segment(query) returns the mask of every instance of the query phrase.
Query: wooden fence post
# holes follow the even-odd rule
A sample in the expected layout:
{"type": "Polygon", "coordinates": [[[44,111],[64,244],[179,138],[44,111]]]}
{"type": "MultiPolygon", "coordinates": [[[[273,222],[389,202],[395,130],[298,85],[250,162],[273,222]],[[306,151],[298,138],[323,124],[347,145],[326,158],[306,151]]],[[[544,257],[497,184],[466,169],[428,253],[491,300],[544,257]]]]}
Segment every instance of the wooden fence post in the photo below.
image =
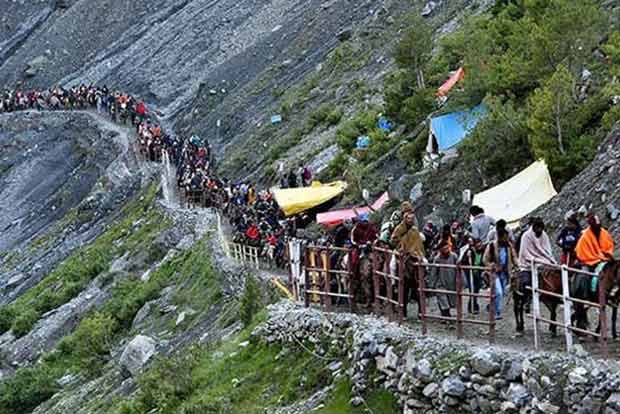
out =
{"type": "Polygon", "coordinates": [[[457,265],[455,273],[456,281],[456,308],[457,330],[457,338],[462,340],[463,336],[463,314],[462,287],[462,274],[460,265],[457,265]]]}
{"type": "Polygon", "coordinates": [[[352,313],[355,308],[354,298],[353,283],[353,279],[354,275],[352,263],[352,250],[353,249],[349,248],[346,253],[348,258],[347,265],[348,275],[347,282],[348,286],[349,308],[352,313]]]}
{"type": "Polygon", "coordinates": [[[420,310],[420,317],[422,324],[422,334],[425,335],[427,334],[426,306],[425,277],[426,268],[422,265],[424,264],[420,262],[415,265],[418,266],[418,270],[417,274],[418,278],[419,296],[420,310]]]}
{"type": "Polygon", "coordinates": [[[375,311],[378,315],[380,312],[380,298],[379,300],[380,292],[380,277],[379,272],[381,271],[385,272],[386,267],[386,263],[384,263],[383,269],[379,270],[379,261],[376,259],[381,255],[388,257],[381,252],[376,251],[374,246],[372,251],[373,257],[373,267],[373,275],[372,275],[374,291],[374,305],[375,311]]]}
{"type": "Polygon", "coordinates": [[[320,295],[324,298],[325,307],[328,312],[331,311],[331,303],[332,297],[330,296],[331,290],[331,285],[330,258],[329,251],[325,250],[321,252],[321,258],[323,262],[324,280],[324,295],[320,295]]]}
{"type": "Polygon", "coordinates": [[[406,272],[404,255],[401,254],[397,256],[398,260],[398,276],[399,280],[398,285],[398,299],[399,307],[398,305],[399,315],[399,319],[401,323],[404,321],[406,312],[407,302],[405,295],[406,294],[405,285],[406,272]]]}
{"type": "Polygon", "coordinates": [[[568,267],[564,264],[561,268],[562,285],[563,307],[564,328],[565,334],[566,348],[569,353],[572,349],[573,343],[573,339],[571,327],[572,303],[570,299],[570,293],[568,277],[568,267]]]}
{"type": "Polygon", "coordinates": [[[539,285],[538,274],[536,263],[533,259],[531,264],[532,280],[532,287],[533,313],[534,341],[535,350],[539,350],[539,340],[538,333],[539,329],[540,307],[539,285]]]}
{"type": "Polygon", "coordinates": [[[600,307],[599,311],[600,331],[600,340],[602,353],[604,358],[608,358],[608,332],[606,310],[606,293],[602,283],[599,277],[598,286],[599,305],[600,307]]]}
{"type": "Polygon", "coordinates": [[[303,290],[305,306],[306,308],[310,307],[310,296],[309,291],[311,286],[310,281],[309,271],[307,269],[310,263],[309,258],[309,249],[305,248],[303,253],[304,261],[303,269],[304,275],[304,292],[303,290]]]}
{"type": "Polygon", "coordinates": [[[491,287],[489,297],[489,310],[488,314],[489,322],[489,343],[494,345],[495,341],[496,322],[495,315],[495,306],[496,300],[501,300],[496,297],[496,290],[497,276],[495,272],[491,271],[489,274],[489,283],[491,287]]]}

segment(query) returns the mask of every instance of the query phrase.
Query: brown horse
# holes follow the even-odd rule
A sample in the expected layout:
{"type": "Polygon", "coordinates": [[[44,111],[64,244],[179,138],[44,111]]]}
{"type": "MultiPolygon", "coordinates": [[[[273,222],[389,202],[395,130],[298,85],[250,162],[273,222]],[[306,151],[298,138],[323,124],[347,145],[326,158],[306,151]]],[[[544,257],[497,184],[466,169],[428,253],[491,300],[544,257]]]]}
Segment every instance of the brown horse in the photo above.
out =
{"type": "MultiPolygon", "coordinates": [[[[614,338],[616,337],[616,329],[617,309],[620,290],[620,261],[610,261],[601,272],[599,276],[599,285],[605,292],[607,303],[612,305],[612,330],[614,338]]],[[[514,309],[517,334],[522,334],[524,330],[524,317],[526,305],[530,303],[532,296],[532,291],[526,287],[531,285],[531,280],[527,281],[520,280],[520,276],[513,279],[513,291],[514,309]]],[[[561,270],[553,268],[544,268],[539,273],[539,289],[551,292],[559,295],[563,295],[561,274],[561,270]]],[[[583,304],[574,303],[574,312],[571,318],[571,323],[583,329],[587,329],[587,310],[583,304]]],[[[541,293],[540,297],[542,301],[550,311],[550,320],[556,321],[557,315],[557,306],[563,302],[557,297],[541,293]]],[[[598,293],[589,291],[585,294],[577,294],[576,298],[594,302],[598,302],[598,293]]],[[[552,335],[556,335],[557,329],[555,325],[550,324],[549,329],[552,335]]],[[[568,280],[571,285],[575,283],[575,277],[568,280]]],[[[600,325],[596,332],[600,331],[600,325]]]]}
{"type": "MultiPolygon", "coordinates": [[[[524,322],[525,309],[532,299],[532,291],[529,289],[532,283],[530,274],[528,280],[523,280],[522,274],[517,274],[511,281],[511,289],[513,293],[514,311],[516,326],[516,331],[518,335],[522,335],[524,331],[524,322]]],[[[544,268],[538,273],[539,289],[559,294],[562,294],[562,289],[561,270],[550,268],[544,268]]],[[[561,303],[560,299],[553,296],[541,294],[540,299],[550,311],[550,320],[555,321],[557,317],[557,306],[561,303]]],[[[555,325],[550,324],[549,329],[554,337],[556,334],[557,330],[555,325]]]]}

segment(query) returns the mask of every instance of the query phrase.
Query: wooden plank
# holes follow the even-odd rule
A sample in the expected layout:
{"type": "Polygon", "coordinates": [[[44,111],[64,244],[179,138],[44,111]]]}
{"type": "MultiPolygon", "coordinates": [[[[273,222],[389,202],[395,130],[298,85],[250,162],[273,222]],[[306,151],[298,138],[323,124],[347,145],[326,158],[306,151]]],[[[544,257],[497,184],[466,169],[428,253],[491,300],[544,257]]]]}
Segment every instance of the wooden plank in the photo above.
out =
{"type": "Polygon", "coordinates": [[[572,331],[569,329],[571,325],[571,314],[572,316],[571,307],[570,294],[568,276],[568,270],[564,265],[561,270],[562,283],[563,299],[563,307],[564,327],[566,347],[568,352],[572,350],[573,342],[572,331]]]}

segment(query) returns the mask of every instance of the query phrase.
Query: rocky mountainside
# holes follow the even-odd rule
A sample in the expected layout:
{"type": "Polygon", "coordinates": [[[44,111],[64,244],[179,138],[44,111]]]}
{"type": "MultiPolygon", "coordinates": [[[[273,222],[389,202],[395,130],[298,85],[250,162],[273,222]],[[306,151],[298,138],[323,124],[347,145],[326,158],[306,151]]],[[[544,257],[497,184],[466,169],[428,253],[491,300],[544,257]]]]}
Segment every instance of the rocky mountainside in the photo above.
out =
{"type": "MultiPolygon", "coordinates": [[[[113,0],[101,2],[71,0],[67,1],[9,2],[0,39],[0,85],[12,86],[19,82],[27,86],[48,87],[56,83],[67,85],[93,82],[124,90],[142,97],[162,114],[170,126],[180,133],[196,133],[211,140],[225,162],[223,172],[242,178],[252,170],[261,176],[273,169],[275,160],[291,158],[290,163],[318,158],[318,167],[323,167],[335,155],[334,150],[322,152],[334,143],[334,129],[319,123],[305,129],[301,135],[294,130],[315,110],[324,103],[347,114],[376,102],[383,77],[393,61],[391,52],[408,12],[422,9],[426,2],[406,0],[254,1],[214,1],[210,0],[146,1],[113,0]],[[272,114],[282,114],[285,122],[276,128],[270,126],[269,119],[272,114]],[[264,148],[259,152],[249,150],[257,146],[264,148]],[[276,155],[274,147],[281,148],[276,155]]],[[[459,0],[447,2],[433,2],[429,12],[440,33],[452,30],[464,15],[484,10],[490,1],[459,0]]]]}
{"type": "MultiPolygon", "coordinates": [[[[483,412],[514,412],[519,407],[545,413],[579,405],[549,382],[545,366],[530,377],[514,377],[511,366],[492,361],[493,374],[474,377],[460,345],[452,349],[456,357],[435,354],[436,376],[423,383],[400,383],[406,358],[397,357],[395,369],[387,367],[397,350],[369,349],[362,334],[353,339],[366,347],[358,356],[347,342],[352,336],[301,335],[277,332],[278,318],[261,311],[264,304],[278,299],[276,291],[256,274],[229,261],[222,252],[214,210],[187,210],[162,201],[162,166],[139,159],[133,149],[134,131],[92,111],[24,112],[0,115],[0,414],[35,413],[133,414],[144,413],[392,413],[403,407],[447,412],[464,406],[465,396],[485,392],[483,412]],[[366,383],[363,390],[354,383],[367,378],[347,376],[370,366],[368,380],[384,381],[386,389],[366,383]],[[419,398],[406,401],[405,392],[414,389],[419,398]],[[495,384],[503,393],[488,391],[495,384]]],[[[385,78],[395,69],[393,48],[408,24],[407,14],[424,15],[436,40],[456,29],[465,17],[486,11],[495,2],[488,0],[234,0],[0,0],[0,88],[67,86],[92,82],[131,93],[145,100],[167,128],[180,135],[199,134],[216,148],[220,174],[235,179],[250,177],[263,185],[273,184],[279,163],[292,167],[303,161],[318,174],[342,153],[336,131],[363,111],[375,115],[383,103],[385,78]],[[282,122],[271,123],[271,115],[281,115],[282,122]]],[[[458,159],[442,164],[438,171],[411,172],[393,148],[410,143],[401,128],[389,135],[389,148],[366,169],[374,172],[364,184],[377,193],[388,186],[399,199],[414,198],[421,217],[462,218],[467,207],[460,194],[465,187],[475,192],[491,185],[481,173],[468,171],[458,159]]],[[[539,211],[555,228],[565,212],[585,205],[599,211],[615,233],[618,229],[618,127],[605,139],[593,164],[565,186],[558,197],[539,211]]],[[[281,310],[305,317],[302,329],[330,331],[330,320],[283,303],[281,310]]],[[[579,370],[571,390],[591,392],[590,380],[579,370]]],[[[613,380],[599,389],[602,398],[614,408],[613,380]]],[[[338,322],[344,332],[360,320],[347,315],[338,322]]],[[[568,376],[574,359],[556,360],[568,376]]],[[[409,333],[389,326],[386,332],[411,339],[409,333]]],[[[443,349],[444,344],[429,339],[419,345],[443,349]]],[[[385,324],[370,317],[364,328],[385,324]]],[[[598,371],[592,383],[605,376],[598,371]]]]}

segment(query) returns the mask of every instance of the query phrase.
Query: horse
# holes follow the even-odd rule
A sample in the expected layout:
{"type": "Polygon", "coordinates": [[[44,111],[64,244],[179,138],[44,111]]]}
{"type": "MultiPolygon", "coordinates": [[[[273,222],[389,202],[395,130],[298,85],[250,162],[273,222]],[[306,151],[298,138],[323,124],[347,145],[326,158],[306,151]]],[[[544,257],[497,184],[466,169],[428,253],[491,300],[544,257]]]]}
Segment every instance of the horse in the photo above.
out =
{"type": "MultiPolygon", "coordinates": [[[[614,338],[616,338],[616,330],[617,310],[620,287],[620,262],[613,260],[606,265],[599,275],[599,285],[605,292],[607,303],[612,304],[612,329],[614,338]]],[[[511,280],[513,294],[514,310],[517,334],[522,336],[524,329],[524,321],[525,307],[530,302],[532,293],[519,275],[511,280]]],[[[539,273],[539,289],[551,292],[559,295],[563,295],[561,270],[556,268],[543,268],[539,273]]],[[[574,303],[574,312],[571,316],[571,323],[582,329],[587,329],[587,311],[584,305],[579,303],[574,303]]],[[[541,293],[540,298],[550,312],[550,321],[557,321],[557,306],[562,303],[562,298],[541,293]]],[[[592,292],[588,289],[589,293],[573,296],[579,299],[598,302],[598,292],[592,292]]],[[[557,326],[550,323],[549,330],[554,337],[557,333],[557,326]]],[[[573,285],[576,283],[574,276],[569,282],[573,285]]],[[[600,323],[596,332],[600,332],[600,323]]]]}

